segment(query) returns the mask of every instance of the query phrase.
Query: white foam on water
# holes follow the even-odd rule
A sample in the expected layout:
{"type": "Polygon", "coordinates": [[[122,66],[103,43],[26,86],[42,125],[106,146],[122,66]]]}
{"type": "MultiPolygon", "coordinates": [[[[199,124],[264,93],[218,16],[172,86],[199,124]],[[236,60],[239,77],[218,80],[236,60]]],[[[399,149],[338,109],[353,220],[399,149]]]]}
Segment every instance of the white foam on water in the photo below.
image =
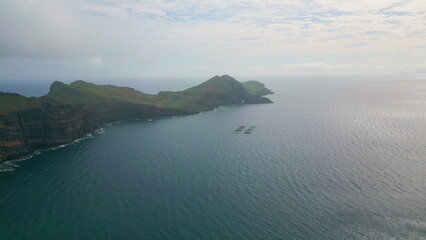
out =
{"type": "Polygon", "coordinates": [[[0,163],[0,173],[13,171],[17,168],[19,167],[18,162],[24,161],[30,159],[35,156],[41,154],[42,152],[49,151],[53,151],[62,148],[67,147],[65,146],[76,144],[82,141],[90,138],[94,138],[95,136],[106,132],[107,131],[103,128],[99,128],[92,133],[88,133],[86,136],[72,141],[72,142],[53,147],[47,149],[41,150],[37,150],[32,153],[21,158],[9,160],[0,163]]]}
{"type": "Polygon", "coordinates": [[[24,161],[29,159],[36,155],[40,154],[42,152],[40,151],[35,151],[35,152],[31,154],[18,159],[14,159],[5,161],[1,163],[0,164],[0,173],[3,172],[9,172],[14,170],[19,167],[18,162],[24,161]]]}

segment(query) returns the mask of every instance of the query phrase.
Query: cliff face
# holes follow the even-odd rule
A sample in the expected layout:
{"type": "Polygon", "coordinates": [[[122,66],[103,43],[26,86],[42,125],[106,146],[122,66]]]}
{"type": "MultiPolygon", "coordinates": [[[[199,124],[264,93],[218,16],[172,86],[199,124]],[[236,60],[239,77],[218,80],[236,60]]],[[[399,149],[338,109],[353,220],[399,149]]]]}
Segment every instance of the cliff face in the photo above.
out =
{"type": "Polygon", "coordinates": [[[102,121],[98,116],[85,110],[73,107],[69,105],[43,101],[41,107],[36,109],[26,109],[13,112],[8,115],[4,115],[0,116],[0,159],[6,159],[24,154],[29,151],[47,148],[67,143],[82,137],[98,128],[102,121]]]}
{"type": "Polygon", "coordinates": [[[191,112],[181,110],[169,109],[160,109],[149,105],[145,105],[122,103],[117,103],[105,106],[76,106],[49,101],[42,101],[42,107],[35,109],[25,109],[14,112],[7,115],[0,115],[0,161],[16,157],[40,149],[44,149],[72,142],[73,140],[84,137],[87,134],[97,129],[104,123],[120,120],[149,118],[187,114],[191,112]]]}
{"type": "Polygon", "coordinates": [[[157,95],[144,94],[133,89],[107,85],[101,86],[81,81],[76,81],[69,85],[59,82],[54,82],[48,95],[40,98],[27,98],[18,94],[0,93],[0,161],[20,156],[35,150],[48,148],[71,142],[95,130],[105,123],[120,120],[153,118],[189,114],[211,109],[223,105],[239,103],[243,100],[247,103],[267,103],[272,101],[262,96],[265,91],[263,85],[256,85],[259,89],[254,93],[249,93],[245,86],[231,77],[226,75],[215,77],[195,87],[179,92],[161,92],[157,95]]]}

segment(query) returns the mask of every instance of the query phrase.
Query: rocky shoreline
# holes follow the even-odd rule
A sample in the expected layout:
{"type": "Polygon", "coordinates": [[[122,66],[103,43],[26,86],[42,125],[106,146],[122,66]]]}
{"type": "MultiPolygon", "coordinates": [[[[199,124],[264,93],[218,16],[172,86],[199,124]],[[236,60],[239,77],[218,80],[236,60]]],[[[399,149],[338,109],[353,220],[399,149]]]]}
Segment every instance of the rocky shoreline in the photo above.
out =
{"type": "Polygon", "coordinates": [[[105,124],[112,122],[133,119],[148,119],[192,114],[213,109],[223,105],[247,103],[270,103],[270,100],[261,96],[272,93],[259,82],[250,81],[246,87],[231,77],[225,75],[215,77],[195,87],[179,92],[161,92],[157,95],[148,95],[129,88],[122,88],[109,85],[101,86],[81,81],[77,81],[69,85],[58,82],[54,82],[48,95],[38,98],[28,98],[16,94],[0,93],[0,100],[7,104],[0,105],[0,161],[19,158],[39,150],[51,148],[70,143],[91,133],[105,124]]]}

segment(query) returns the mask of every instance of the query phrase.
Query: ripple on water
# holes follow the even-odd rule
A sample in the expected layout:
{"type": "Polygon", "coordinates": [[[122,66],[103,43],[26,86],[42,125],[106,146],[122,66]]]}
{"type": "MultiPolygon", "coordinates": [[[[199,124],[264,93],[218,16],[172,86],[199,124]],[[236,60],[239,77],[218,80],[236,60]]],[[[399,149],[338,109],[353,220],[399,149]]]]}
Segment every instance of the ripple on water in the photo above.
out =
{"type": "Polygon", "coordinates": [[[425,169],[426,129],[424,117],[426,111],[421,104],[402,101],[407,100],[425,101],[426,95],[416,95],[410,90],[413,85],[418,90],[417,84],[403,84],[403,92],[397,83],[374,82],[374,87],[361,83],[352,83],[348,80],[331,83],[282,82],[276,86],[277,92],[273,97],[274,104],[235,106],[201,114],[153,121],[130,121],[105,127],[109,132],[86,141],[42,153],[34,160],[39,162],[10,163],[24,166],[17,171],[2,175],[0,192],[1,200],[0,216],[12,221],[0,221],[0,239],[57,239],[64,236],[71,239],[210,239],[424,239],[426,231],[426,192],[425,169]],[[232,133],[239,125],[258,126],[250,135],[232,133]]]}
{"type": "Polygon", "coordinates": [[[9,172],[13,171],[19,167],[19,162],[21,162],[32,158],[46,151],[54,151],[67,146],[80,143],[80,142],[88,139],[93,138],[98,135],[106,132],[106,129],[102,128],[100,128],[91,133],[86,134],[86,136],[72,141],[71,143],[63,144],[43,150],[37,150],[33,152],[33,153],[17,159],[15,159],[4,161],[0,163],[0,173],[5,172],[9,172]]]}

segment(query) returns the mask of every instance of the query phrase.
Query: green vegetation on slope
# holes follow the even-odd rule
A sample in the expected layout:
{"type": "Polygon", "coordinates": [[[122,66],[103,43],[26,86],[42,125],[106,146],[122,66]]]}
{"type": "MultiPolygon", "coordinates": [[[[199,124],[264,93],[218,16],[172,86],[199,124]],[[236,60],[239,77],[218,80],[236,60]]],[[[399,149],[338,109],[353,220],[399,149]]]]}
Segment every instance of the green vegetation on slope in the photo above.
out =
{"type": "Polygon", "coordinates": [[[272,101],[260,96],[264,94],[256,94],[249,93],[245,87],[239,82],[233,78],[227,75],[223,75],[221,76],[216,76],[201,84],[185,90],[177,92],[160,92],[158,96],[164,103],[165,107],[170,108],[182,108],[197,111],[208,110],[221,105],[233,104],[245,102],[246,103],[267,103],[272,101]]]}
{"type": "Polygon", "coordinates": [[[111,85],[97,85],[80,80],[67,84],[57,81],[52,84],[49,92],[46,96],[39,98],[28,98],[17,94],[5,93],[0,93],[0,114],[4,115],[8,113],[25,109],[41,108],[42,102],[57,102],[63,104],[78,105],[85,106],[99,113],[105,113],[112,114],[111,108],[116,112],[118,108],[122,109],[132,106],[149,107],[153,111],[156,109],[171,109],[192,112],[207,110],[223,105],[243,103],[267,103],[272,102],[268,99],[261,96],[271,93],[262,83],[255,81],[250,81],[242,83],[227,75],[216,76],[196,86],[177,92],[163,91],[156,95],[151,95],[143,93],[127,87],[119,87],[111,85]]]}
{"type": "Polygon", "coordinates": [[[50,92],[46,97],[63,103],[74,104],[96,104],[100,103],[123,102],[139,104],[153,105],[159,107],[163,106],[161,102],[155,99],[153,95],[146,94],[127,87],[119,87],[111,85],[97,85],[80,80],[74,82],[69,85],[59,82],[54,82],[51,86],[50,92]]]}
{"type": "Polygon", "coordinates": [[[6,93],[0,92],[0,115],[5,115],[11,112],[27,109],[39,108],[41,105],[40,101],[38,98],[32,97],[28,98],[14,93],[6,93]]]}
{"type": "Polygon", "coordinates": [[[266,86],[262,83],[257,81],[252,80],[250,81],[242,82],[242,84],[247,91],[251,94],[256,95],[263,95],[272,94],[272,90],[271,92],[270,90],[264,87],[266,86]]]}

